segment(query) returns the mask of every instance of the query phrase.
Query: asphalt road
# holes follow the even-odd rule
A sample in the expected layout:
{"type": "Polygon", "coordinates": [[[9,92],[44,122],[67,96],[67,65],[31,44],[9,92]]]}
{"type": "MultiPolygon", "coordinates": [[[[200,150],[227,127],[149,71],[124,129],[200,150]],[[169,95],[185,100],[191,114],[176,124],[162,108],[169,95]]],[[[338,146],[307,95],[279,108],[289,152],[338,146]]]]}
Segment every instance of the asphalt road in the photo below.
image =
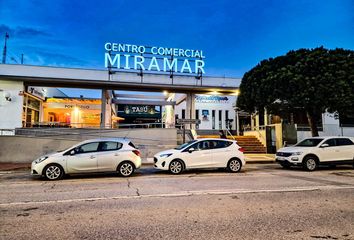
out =
{"type": "Polygon", "coordinates": [[[354,239],[354,171],[352,167],[323,168],[315,172],[306,172],[299,169],[285,170],[274,164],[249,164],[241,173],[233,174],[220,170],[206,171],[191,171],[177,176],[145,167],[132,178],[121,178],[113,174],[104,174],[71,176],[61,181],[52,182],[31,178],[28,172],[0,172],[0,239],[354,239]]]}

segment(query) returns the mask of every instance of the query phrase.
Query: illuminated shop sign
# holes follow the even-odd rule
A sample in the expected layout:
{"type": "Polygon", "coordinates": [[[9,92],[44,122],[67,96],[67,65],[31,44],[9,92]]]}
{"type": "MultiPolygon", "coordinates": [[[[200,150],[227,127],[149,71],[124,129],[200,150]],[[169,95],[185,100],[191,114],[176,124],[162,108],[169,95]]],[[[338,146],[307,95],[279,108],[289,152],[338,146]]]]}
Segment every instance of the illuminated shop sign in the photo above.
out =
{"type": "Polygon", "coordinates": [[[130,70],[154,71],[165,72],[171,72],[197,74],[205,74],[204,66],[205,66],[203,51],[199,50],[185,49],[176,48],[156,47],[158,46],[148,47],[139,45],[125,44],[107,42],[104,46],[105,50],[105,67],[107,68],[111,67],[114,68],[130,70]]]}
{"type": "Polygon", "coordinates": [[[151,117],[149,118],[161,117],[161,113],[156,108],[156,106],[150,105],[118,105],[118,108],[119,116],[126,117],[151,117]]]}
{"type": "Polygon", "coordinates": [[[133,106],[129,105],[131,106],[125,106],[124,113],[127,114],[155,114],[156,111],[154,106],[133,106]]]}
{"type": "Polygon", "coordinates": [[[100,110],[101,108],[101,106],[96,104],[80,104],[62,103],[46,103],[46,105],[48,108],[57,109],[69,109],[76,110],[74,109],[83,110],[100,110]]]}
{"type": "Polygon", "coordinates": [[[205,103],[227,103],[229,102],[229,98],[225,96],[218,96],[202,95],[197,95],[195,98],[196,102],[205,103]]]}

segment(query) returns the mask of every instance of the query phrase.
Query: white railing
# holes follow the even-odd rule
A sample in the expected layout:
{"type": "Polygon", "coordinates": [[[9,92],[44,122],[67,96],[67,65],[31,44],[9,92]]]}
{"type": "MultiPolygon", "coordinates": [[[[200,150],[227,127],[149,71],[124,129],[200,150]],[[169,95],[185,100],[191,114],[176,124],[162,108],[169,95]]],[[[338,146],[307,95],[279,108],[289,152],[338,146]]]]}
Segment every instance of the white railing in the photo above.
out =
{"type": "Polygon", "coordinates": [[[15,129],[0,129],[0,136],[8,136],[15,135],[15,129]]]}
{"type": "MultiPolygon", "coordinates": [[[[27,128],[101,128],[101,124],[85,123],[76,123],[56,122],[26,122],[24,127],[27,128]]],[[[113,129],[120,128],[163,128],[165,127],[165,123],[143,123],[141,124],[118,124],[115,126],[109,125],[105,125],[104,129],[105,128],[115,128],[113,129]]]]}

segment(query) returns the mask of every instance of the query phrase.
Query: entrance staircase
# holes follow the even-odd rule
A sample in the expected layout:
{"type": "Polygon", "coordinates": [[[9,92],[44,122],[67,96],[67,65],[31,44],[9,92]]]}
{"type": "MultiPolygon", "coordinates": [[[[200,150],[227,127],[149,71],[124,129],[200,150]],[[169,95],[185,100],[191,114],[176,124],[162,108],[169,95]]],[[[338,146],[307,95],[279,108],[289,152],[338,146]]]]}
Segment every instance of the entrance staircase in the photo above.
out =
{"type": "MultiPolygon", "coordinates": [[[[236,140],[238,145],[244,149],[244,153],[252,153],[265,154],[266,152],[266,147],[254,136],[234,136],[235,140],[236,140]]],[[[220,138],[220,136],[218,135],[198,135],[198,138],[220,138]]],[[[227,136],[228,139],[232,139],[233,141],[233,137],[229,136],[227,136]]]]}

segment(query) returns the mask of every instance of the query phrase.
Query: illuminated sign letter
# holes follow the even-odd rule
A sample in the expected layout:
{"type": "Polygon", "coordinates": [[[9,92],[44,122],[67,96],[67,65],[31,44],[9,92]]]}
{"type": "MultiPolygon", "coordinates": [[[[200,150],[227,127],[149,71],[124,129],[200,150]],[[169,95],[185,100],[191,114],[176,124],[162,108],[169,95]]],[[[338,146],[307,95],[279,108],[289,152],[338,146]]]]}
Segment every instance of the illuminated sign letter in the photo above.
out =
{"type": "Polygon", "coordinates": [[[158,65],[158,63],[156,57],[152,57],[148,70],[150,71],[153,69],[151,68],[156,68],[157,71],[160,71],[160,69],[158,65]]]}
{"type": "Polygon", "coordinates": [[[205,74],[204,68],[203,68],[205,64],[203,60],[196,60],[195,63],[195,72],[198,73],[199,73],[199,70],[201,70],[201,73],[205,74]]]}
{"type": "Polygon", "coordinates": [[[106,67],[110,67],[114,66],[115,62],[117,62],[117,68],[121,67],[120,66],[120,54],[115,54],[115,56],[113,60],[112,59],[110,54],[109,53],[105,53],[105,67],[108,68],[106,67]]]}
{"type": "Polygon", "coordinates": [[[193,73],[192,72],[188,59],[185,59],[182,66],[181,71],[182,73],[186,71],[184,70],[188,70],[189,73],[193,73]]]}
{"type": "Polygon", "coordinates": [[[123,55],[125,56],[125,65],[124,69],[130,69],[129,64],[129,59],[130,55],[128,54],[123,55]]]}
{"type": "Polygon", "coordinates": [[[145,70],[145,68],[143,64],[145,59],[144,58],[143,56],[134,56],[134,69],[136,70],[138,69],[137,65],[138,65],[140,66],[139,71],[140,69],[145,70]],[[137,60],[140,59],[140,61],[137,60]]]}
{"type": "Polygon", "coordinates": [[[151,53],[157,55],[157,47],[152,47],[151,49],[151,53]]]}
{"type": "Polygon", "coordinates": [[[173,59],[171,63],[170,64],[170,60],[168,58],[164,58],[163,62],[164,61],[163,65],[164,67],[164,72],[169,71],[170,71],[172,68],[174,72],[177,72],[177,58],[173,59]],[[167,68],[168,66],[168,70],[167,68]]]}
{"type": "Polygon", "coordinates": [[[110,51],[111,49],[111,45],[113,44],[109,43],[105,43],[105,47],[106,51],[110,51]],[[108,48],[108,46],[109,46],[109,47],[108,48]]]}

